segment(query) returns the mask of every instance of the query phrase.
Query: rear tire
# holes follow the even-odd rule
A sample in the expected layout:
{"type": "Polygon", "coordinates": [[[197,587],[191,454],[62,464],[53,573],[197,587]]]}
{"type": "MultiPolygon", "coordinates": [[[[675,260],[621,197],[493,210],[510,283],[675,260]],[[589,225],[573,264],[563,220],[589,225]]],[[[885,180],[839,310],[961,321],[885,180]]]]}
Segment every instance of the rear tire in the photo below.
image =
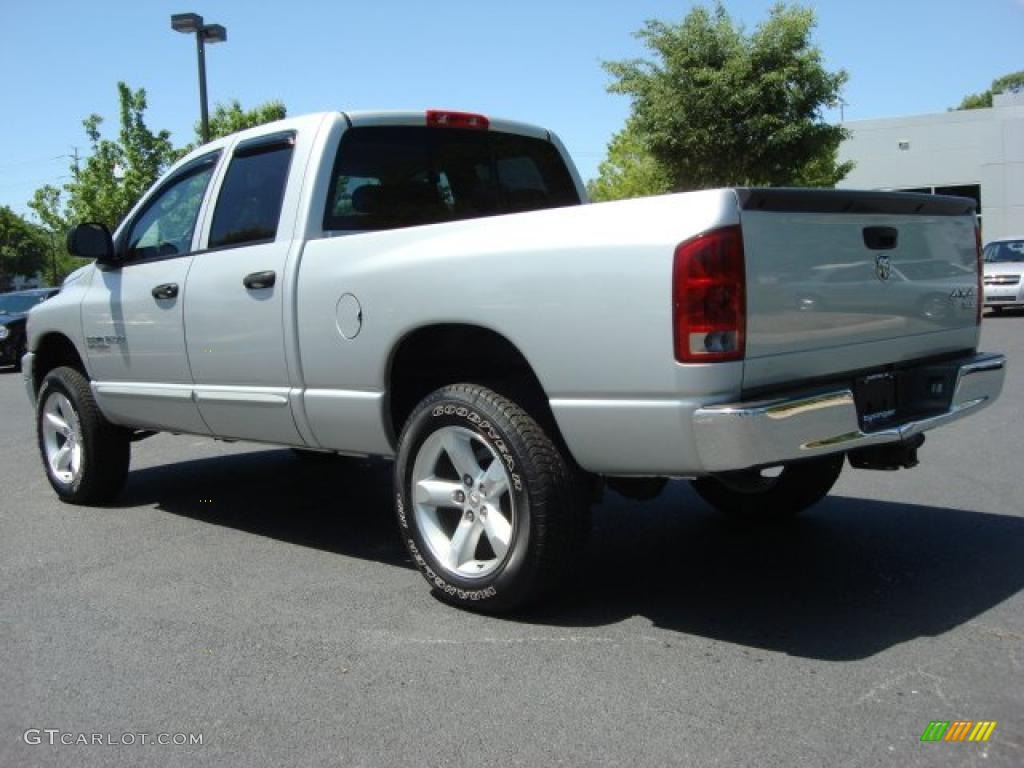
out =
{"type": "Polygon", "coordinates": [[[127,475],[130,459],[130,432],[107,421],[97,406],[87,379],[80,371],[67,367],[60,367],[48,372],[38,392],[36,416],[38,445],[49,482],[62,501],[82,505],[98,504],[112,500],[122,489],[127,475]]]}
{"type": "Polygon", "coordinates": [[[395,468],[396,509],[401,536],[416,565],[439,597],[457,606],[490,613],[509,612],[561,592],[580,548],[586,506],[574,477],[574,466],[539,424],[519,405],[487,388],[472,384],[456,384],[437,390],[416,407],[402,431],[395,468]]]}
{"type": "Polygon", "coordinates": [[[744,470],[699,478],[692,481],[693,487],[704,500],[718,511],[739,518],[752,521],[775,521],[789,519],[823,499],[834,485],[841,473],[845,459],[845,454],[837,454],[784,465],[776,476],[767,476],[759,470],[744,470]]]}

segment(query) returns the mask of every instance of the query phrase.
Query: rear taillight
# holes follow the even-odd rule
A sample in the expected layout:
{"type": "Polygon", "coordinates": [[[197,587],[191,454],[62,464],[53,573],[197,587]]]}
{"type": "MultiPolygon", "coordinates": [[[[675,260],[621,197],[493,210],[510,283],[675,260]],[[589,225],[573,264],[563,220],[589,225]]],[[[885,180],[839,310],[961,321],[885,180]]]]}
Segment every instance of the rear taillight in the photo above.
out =
{"type": "Polygon", "coordinates": [[[426,124],[430,127],[460,128],[465,129],[488,130],[489,126],[489,120],[486,116],[474,113],[440,110],[427,110],[426,115],[426,124]]]}
{"type": "Polygon", "coordinates": [[[687,363],[739,360],[744,357],[746,308],[745,297],[745,272],[742,233],[740,226],[731,226],[709,232],[682,243],[676,248],[673,272],[673,321],[675,357],[677,361],[687,363]]]}
{"type": "Polygon", "coordinates": [[[984,303],[983,282],[983,276],[984,272],[983,263],[983,251],[980,226],[976,220],[975,227],[976,249],[977,275],[976,318],[976,324],[981,324],[984,303]]]}

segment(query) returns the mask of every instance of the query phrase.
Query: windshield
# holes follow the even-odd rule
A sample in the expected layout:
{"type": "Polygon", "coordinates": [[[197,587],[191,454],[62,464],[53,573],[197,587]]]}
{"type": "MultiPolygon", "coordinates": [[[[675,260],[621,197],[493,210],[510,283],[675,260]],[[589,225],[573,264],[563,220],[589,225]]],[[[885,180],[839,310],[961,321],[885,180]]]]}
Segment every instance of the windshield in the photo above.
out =
{"type": "Polygon", "coordinates": [[[47,298],[46,294],[8,294],[6,295],[0,295],[0,314],[18,314],[28,312],[31,307],[41,302],[47,298]]]}
{"type": "Polygon", "coordinates": [[[984,262],[1024,262],[1024,240],[1011,240],[1013,241],[994,242],[986,246],[984,250],[984,262]]]}

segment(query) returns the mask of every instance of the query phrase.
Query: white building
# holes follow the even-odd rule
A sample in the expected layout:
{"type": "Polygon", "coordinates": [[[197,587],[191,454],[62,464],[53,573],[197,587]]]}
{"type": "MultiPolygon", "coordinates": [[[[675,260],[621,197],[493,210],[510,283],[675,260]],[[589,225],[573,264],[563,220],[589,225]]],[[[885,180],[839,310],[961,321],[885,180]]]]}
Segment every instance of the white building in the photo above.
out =
{"type": "Polygon", "coordinates": [[[1024,235],[1024,94],[1000,94],[995,96],[993,108],[884,119],[845,122],[852,135],[839,149],[841,161],[853,160],[857,167],[837,186],[849,188],[914,191],[967,196],[978,200],[985,242],[1003,236],[1024,235]]]}

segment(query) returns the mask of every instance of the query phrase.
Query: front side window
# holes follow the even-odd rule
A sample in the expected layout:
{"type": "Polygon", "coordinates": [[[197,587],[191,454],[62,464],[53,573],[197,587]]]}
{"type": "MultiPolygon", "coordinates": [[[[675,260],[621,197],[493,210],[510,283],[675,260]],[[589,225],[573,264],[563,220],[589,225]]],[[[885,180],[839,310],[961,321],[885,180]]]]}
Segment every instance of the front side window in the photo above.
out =
{"type": "Polygon", "coordinates": [[[255,143],[240,146],[235,152],[221,188],[213,218],[208,247],[213,248],[251,243],[272,241],[276,236],[289,169],[294,148],[294,134],[258,139],[255,143]]]}
{"type": "Polygon", "coordinates": [[[193,235],[200,208],[216,163],[216,154],[201,159],[185,169],[175,178],[168,182],[147,205],[132,225],[128,236],[127,257],[132,260],[174,256],[191,252],[193,235]]]}
{"type": "Polygon", "coordinates": [[[549,141],[499,132],[411,126],[356,127],[346,132],[339,146],[324,219],[324,229],[363,231],[389,229],[581,203],[572,179],[557,149],[549,141]]]}

